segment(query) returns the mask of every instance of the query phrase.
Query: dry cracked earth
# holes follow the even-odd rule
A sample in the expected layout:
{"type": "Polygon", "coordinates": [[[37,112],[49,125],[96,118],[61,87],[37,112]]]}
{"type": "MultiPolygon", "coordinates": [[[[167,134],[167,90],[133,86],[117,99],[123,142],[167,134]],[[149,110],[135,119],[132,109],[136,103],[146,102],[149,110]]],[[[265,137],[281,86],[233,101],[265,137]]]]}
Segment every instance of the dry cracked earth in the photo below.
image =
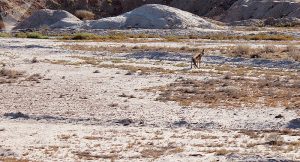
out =
{"type": "MultiPolygon", "coordinates": [[[[300,161],[300,63],[280,55],[273,57],[266,56],[262,58],[238,57],[221,54],[236,46],[248,44],[255,49],[263,46],[281,48],[288,48],[291,42],[253,41],[230,40],[232,41],[187,40],[180,42],[163,42],[158,39],[121,42],[68,41],[54,39],[41,39],[0,38],[0,130],[0,161],[140,161],[300,161]],[[204,57],[200,69],[190,69],[191,53],[188,48],[204,48],[209,51],[204,57]]],[[[294,47],[300,47],[300,41],[292,41],[294,47]]]]}

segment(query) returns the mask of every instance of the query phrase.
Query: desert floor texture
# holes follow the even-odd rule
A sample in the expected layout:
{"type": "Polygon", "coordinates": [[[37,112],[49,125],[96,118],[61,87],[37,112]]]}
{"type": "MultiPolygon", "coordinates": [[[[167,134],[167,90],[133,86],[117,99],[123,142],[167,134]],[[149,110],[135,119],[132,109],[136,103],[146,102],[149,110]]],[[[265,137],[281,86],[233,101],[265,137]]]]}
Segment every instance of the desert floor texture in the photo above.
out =
{"type": "Polygon", "coordinates": [[[168,41],[157,38],[137,38],[124,41],[70,41],[53,38],[44,39],[0,38],[0,101],[0,161],[198,161],[300,161],[300,62],[290,58],[289,53],[283,51],[300,47],[300,41],[267,41],[191,39],[168,41]],[[193,50],[203,48],[207,50],[199,69],[190,69],[190,61],[193,50]],[[265,50],[261,57],[247,51],[265,50]],[[248,53],[249,57],[237,57],[238,51],[248,53]],[[278,50],[286,54],[277,54],[278,50]]]}

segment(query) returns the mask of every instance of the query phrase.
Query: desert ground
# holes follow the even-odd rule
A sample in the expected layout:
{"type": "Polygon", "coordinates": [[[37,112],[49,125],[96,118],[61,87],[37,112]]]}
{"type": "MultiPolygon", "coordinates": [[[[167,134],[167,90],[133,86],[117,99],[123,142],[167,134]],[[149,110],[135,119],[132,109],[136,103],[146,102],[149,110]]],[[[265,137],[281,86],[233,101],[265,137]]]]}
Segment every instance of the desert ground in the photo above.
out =
{"type": "MultiPolygon", "coordinates": [[[[103,40],[68,40],[52,36],[47,39],[34,39],[9,37],[0,39],[0,118],[0,161],[24,162],[29,161],[300,161],[300,58],[299,53],[300,39],[271,40],[223,39],[219,37],[215,39],[170,37],[147,37],[140,35],[133,38],[110,37],[103,40]],[[191,68],[190,62],[193,54],[199,52],[199,49],[206,49],[200,68],[191,68]]],[[[298,32],[291,31],[296,37],[298,32]]]]}

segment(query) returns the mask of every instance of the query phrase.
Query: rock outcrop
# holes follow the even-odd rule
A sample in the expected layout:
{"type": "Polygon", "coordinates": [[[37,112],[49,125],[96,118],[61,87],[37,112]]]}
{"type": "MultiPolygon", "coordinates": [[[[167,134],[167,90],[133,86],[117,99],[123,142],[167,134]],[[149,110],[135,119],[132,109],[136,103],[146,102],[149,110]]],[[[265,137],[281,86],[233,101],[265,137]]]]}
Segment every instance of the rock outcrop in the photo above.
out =
{"type": "Polygon", "coordinates": [[[163,5],[153,4],[147,4],[149,5],[144,5],[131,11],[116,17],[105,18],[93,21],[90,21],[86,24],[86,28],[91,29],[111,29],[134,28],[157,29],[176,29],[193,28],[193,27],[200,28],[213,29],[217,29],[222,28],[203,19],[198,16],[188,12],[175,8],[163,5]]]}
{"type": "Polygon", "coordinates": [[[26,19],[18,25],[15,29],[36,29],[44,27],[55,28],[71,28],[82,29],[80,28],[89,29],[126,29],[131,28],[154,29],[177,29],[194,28],[217,29],[221,29],[221,27],[202,18],[198,16],[188,12],[175,8],[163,5],[155,4],[148,4],[135,9],[131,11],[121,15],[114,17],[110,17],[97,20],[83,21],[80,20],[73,15],[65,11],[59,10],[52,10],[46,9],[35,12],[33,15],[26,19]]]}
{"type": "Polygon", "coordinates": [[[59,28],[78,27],[82,22],[82,21],[73,15],[66,11],[60,10],[54,10],[44,9],[34,13],[28,18],[23,21],[16,26],[15,29],[36,29],[44,27],[55,28],[59,28]]]}
{"type": "Polygon", "coordinates": [[[35,0],[0,0],[0,12],[5,12],[7,16],[3,20],[8,24],[14,24],[23,19],[26,18],[36,11],[41,9],[64,10],[74,14],[78,10],[87,10],[92,12],[96,15],[96,19],[117,16],[130,11],[145,4],[162,4],[177,8],[200,16],[204,16],[219,21],[230,23],[238,21],[253,19],[259,19],[259,20],[271,18],[279,19],[280,18],[290,18],[288,17],[300,18],[300,0],[108,0],[35,0]]]}
{"type": "Polygon", "coordinates": [[[236,2],[235,2],[220,19],[221,20],[225,22],[230,22],[243,20],[252,19],[260,19],[275,18],[275,19],[287,17],[293,17],[300,18],[300,2],[285,1],[263,0],[240,0],[236,2]]]}

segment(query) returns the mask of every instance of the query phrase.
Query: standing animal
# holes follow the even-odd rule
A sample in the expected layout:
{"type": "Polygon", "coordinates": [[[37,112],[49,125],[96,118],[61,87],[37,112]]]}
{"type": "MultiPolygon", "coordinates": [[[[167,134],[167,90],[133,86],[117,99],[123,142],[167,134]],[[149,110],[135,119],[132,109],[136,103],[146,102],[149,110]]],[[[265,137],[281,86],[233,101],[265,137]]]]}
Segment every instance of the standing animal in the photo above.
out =
{"type": "Polygon", "coordinates": [[[192,70],[193,66],[197,68],[200,68],[201,59],[204,54],[205,50],[203,48],[202,52],[194,54],[191,61],[191,68],[192,70]]]}

